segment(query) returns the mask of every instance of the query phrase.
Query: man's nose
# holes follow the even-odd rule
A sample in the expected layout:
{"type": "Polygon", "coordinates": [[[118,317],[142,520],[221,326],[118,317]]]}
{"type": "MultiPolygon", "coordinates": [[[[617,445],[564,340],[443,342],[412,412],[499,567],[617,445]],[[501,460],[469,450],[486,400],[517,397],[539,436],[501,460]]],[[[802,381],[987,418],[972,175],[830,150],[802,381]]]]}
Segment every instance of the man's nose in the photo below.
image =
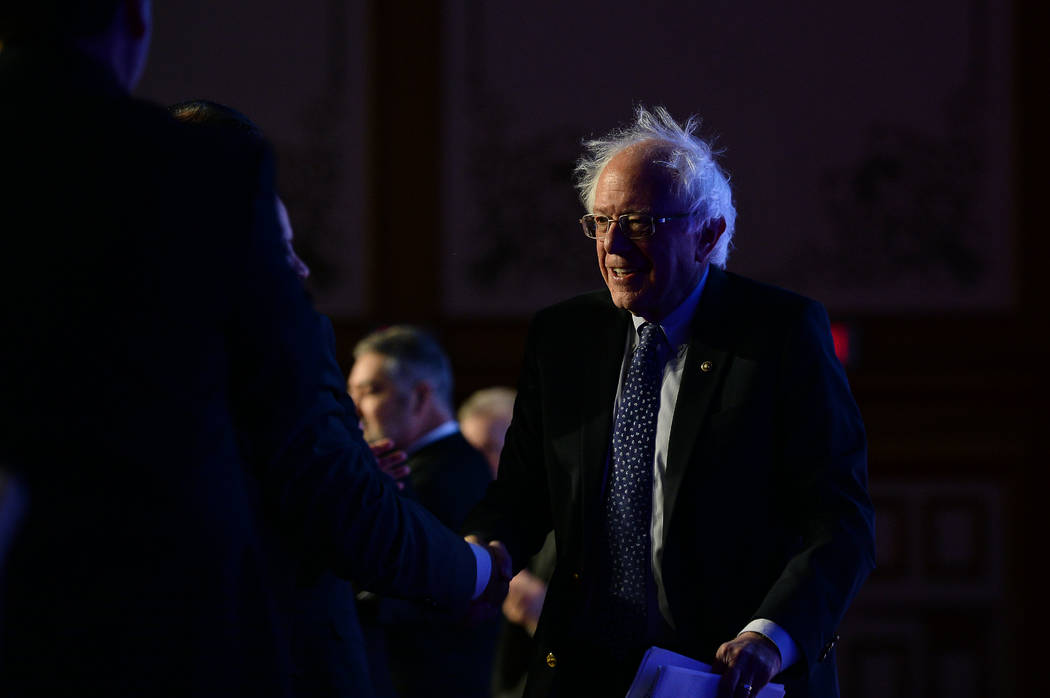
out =
{"type": "Polygon", "coordinates": [[[308,279],[310,271],[307,265],[293,251],[292,256],[292,267],[297,276],[302,280],[308,279]]]}
{"type": "Polygon", "coordinates": [[[617,220],[613,218],[610,222],[602,241],[607,253],[615,253],[618,251],[628,249],[634,245],[627,236],[617,220]]]}

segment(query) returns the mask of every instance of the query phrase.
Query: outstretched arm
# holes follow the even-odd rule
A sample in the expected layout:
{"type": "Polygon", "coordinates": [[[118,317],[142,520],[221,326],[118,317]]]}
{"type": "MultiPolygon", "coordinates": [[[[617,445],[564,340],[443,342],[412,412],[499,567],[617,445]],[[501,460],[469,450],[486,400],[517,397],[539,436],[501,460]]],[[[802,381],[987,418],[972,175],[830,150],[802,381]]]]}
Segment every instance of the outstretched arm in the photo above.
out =
{"type": "Polygon", "coordinates": [[[323,325],[287,262],[277,226],[270,187],[261,186],[255,208],[256,225],[242,240],[234,240],[230,258],[230,289],[232,297],[227,334],[231,357],[229,389],[242,453],[258,483],[264,518],[306,555],[321,560],[339,575],[352,579],[367,588],[395,596],[430,598],[443,605],[462,605],[475,594],[477,564],[469,546],[422,508],[399,497],[392,482],[376,468],[374,455],[357,430],[347,427],[355,421],[340,374],[332,371],[333,362],[323,325]]]}

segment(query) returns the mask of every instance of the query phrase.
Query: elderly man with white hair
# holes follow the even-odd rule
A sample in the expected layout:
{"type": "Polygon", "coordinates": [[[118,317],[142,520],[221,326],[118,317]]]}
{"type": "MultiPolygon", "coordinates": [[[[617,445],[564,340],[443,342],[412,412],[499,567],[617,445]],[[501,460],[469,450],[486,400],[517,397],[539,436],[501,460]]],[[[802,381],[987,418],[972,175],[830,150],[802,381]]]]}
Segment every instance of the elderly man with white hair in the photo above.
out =
{"type": "Polygon", "coordinates": [[[818,302],[725,271],[736,217],[729,183],[707,143],[694,135],[695,118],[681,126],[664,110],[639,108],[632,125],[585,144],[587,152],[578,164],[578,187],[587,212],[579,223],[593,244],[605,289],[539,311],[531,323],[512,425],[508,429],[497,479],[464,528],[482,540],[502,542],[518,569],[537,551],[551,529],[556,533],[557,561],[537,630],[525,696],[624,695],[646,649],[654,644],[712,664],[721,675],[720,696],[747,698],[776,677],[790,696],[837,696],[833,649],[837,624],[873,565],[873,511],[867,487],[866,440],[862,420],[833,349],[827,314],[818,302]]]}

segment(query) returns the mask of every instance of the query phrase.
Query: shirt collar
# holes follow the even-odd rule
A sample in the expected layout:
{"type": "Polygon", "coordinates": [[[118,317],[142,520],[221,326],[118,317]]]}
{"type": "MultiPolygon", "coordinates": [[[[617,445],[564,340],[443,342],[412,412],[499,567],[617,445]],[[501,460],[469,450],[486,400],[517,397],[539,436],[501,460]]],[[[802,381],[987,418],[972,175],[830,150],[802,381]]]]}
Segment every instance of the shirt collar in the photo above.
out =
{"type": "MultiPolygon", "coordinates": [[[[658,323],[663,330],[671,347],[676,347],[687,342],[689,337],[689,328],[705,286],[710,266],[705,266],[705,268],[701,278],[696,286],[683,302],[664,318],[662,322],[658,323]]],[[[642,316],[632,315],[632,318],[636,332],[646,321],[642,316]]]]}
{"type": "Polygon", "coordinates": [[[454,420],[450,420],[443,423],[434,429],[425,434],[408,447],[404,449],[407,455],[411,455],[430,444],[453,434],[459,432],[459,424],[454,420]]]}

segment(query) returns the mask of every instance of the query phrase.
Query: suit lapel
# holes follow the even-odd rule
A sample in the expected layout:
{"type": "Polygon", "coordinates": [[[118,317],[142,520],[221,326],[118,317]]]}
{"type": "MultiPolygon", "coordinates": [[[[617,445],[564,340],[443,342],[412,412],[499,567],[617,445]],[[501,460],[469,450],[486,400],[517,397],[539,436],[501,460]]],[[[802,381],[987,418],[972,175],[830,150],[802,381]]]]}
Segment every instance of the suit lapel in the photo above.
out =
{"type": "Polygon", "coordinates": [[[726,274],[720,269],[712,267],[691,325],[689,346],[675,408],[669,440],[666,472],[664,483],[664,523],[666,536],[684,476],[689,466],[698,435],[712,409],[717,389],[725,377],[732,355],[721,339],[724,325],[726,274]]]}
{"type": "Polygon", "coordinates": [[[629,314],[612,306],[610,301],[608,308],[609,316],[596,323],[586,354],[581,405],[582,440],[580,458],[583,482],[582,511],[583,521],[600,521],[602,483],[611,436],[613,408],[623,357],[629,321],[629,314]]]}

